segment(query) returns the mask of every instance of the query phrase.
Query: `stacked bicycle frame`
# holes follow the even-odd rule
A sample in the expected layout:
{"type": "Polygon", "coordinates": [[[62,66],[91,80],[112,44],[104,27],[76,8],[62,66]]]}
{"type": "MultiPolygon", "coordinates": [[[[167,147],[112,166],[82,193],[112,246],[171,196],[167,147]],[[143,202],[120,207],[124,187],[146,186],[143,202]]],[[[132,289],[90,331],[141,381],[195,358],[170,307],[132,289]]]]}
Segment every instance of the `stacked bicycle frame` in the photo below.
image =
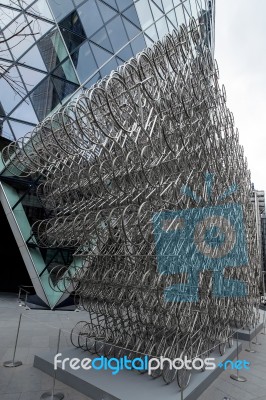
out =
{"type": "MultiPolygon", "coordinates": [[[[255,220],[250,200],[250,173],[235,129],[233,116],[226,106],[225,90],[218,85],[218,68],[205,44],[202,26],[192,19],[189,26],[182,25],[179,29],[140,53],[39,124],[34,131],[5,149],[2,156],[7,168],[21,176],[42,175],[43,182],[38,187],[37,194],[44,207],[53,212],[53,218],[35,223],[32,230],[38,244],[43,247],[69,247],[77,249],[73,257],[83,258],[83,266],[66,271],[66,266],[57,267],[57,291],[74,290],[80,300],[80,306],[89,313],[88,320],[79,322],[73,330],[71,337],[75,346],[108,357],[142,357],[146,354],[157,357],[182,358],[207,357],[211,348],[217,346],[223,355],[227,344],[231,345],[233,332],[236,327],[251,326],[258,316],[255,308],[258,304],[259,257],[257,253],[255,220]],[[247,290],[244,295],[225,295],[213,296],[213,272],[202,266],[196,284],[197,298],[189,299],[190,293],[186,292],[184,298],[179,294],[170,301],[166,298],[165,289],[171,287],[186,287],[189,273],[185,262],[180,271],[160,269],[155,231],[154,217],[169,212],[210,207],[227,206],[233,203],[242,207],[248,263],[237,268],[225,267],[226,280],[245,282],[247,290]],[[212,193],[209,197],[206,176],[213,176],[212,193]],[[232,191],[232,182],[238,189],[232,191]]],[[[176,379],[180,387],[186,387],[190,379],[190,371],[183,369],[177,372],[166,367],[152,372],[154,377],[162,376],[167,384],[176,379]]],[[[181,248],[176,248],[176,253],[171,253],[173,266],[181,248]]],[[[174,229],[169,220],[165,231],[174,229]]]]}

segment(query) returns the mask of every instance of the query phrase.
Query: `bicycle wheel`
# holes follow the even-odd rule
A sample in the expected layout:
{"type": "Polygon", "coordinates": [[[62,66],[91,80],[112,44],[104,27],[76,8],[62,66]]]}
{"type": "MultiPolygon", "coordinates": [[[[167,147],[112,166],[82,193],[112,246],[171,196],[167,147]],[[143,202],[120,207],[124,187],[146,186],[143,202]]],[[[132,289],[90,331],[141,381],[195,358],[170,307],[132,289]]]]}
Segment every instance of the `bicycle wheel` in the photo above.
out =
{"type": "Polygon", "coordinates": [[[182,369],[178,370],[177,371],[177,383],[180,388],[184,390],[189,384],[191,377],[191,370],[186,369],[188,368],[183,367],[182,369]]]}
{"type": "MultiPolygon", "coordinates": [[[[162,375],[165,383],[168,384],[172,383],[176,377],[177,371],[176,369],[172,368],[171,369],[170,363],[164,364],[166,363],[164,363],[162,375]]],[[[164,356],[172,360],[172,359],[176,358],[177,350],[177,346],[172,346],[167,348],[164,356]]]]}

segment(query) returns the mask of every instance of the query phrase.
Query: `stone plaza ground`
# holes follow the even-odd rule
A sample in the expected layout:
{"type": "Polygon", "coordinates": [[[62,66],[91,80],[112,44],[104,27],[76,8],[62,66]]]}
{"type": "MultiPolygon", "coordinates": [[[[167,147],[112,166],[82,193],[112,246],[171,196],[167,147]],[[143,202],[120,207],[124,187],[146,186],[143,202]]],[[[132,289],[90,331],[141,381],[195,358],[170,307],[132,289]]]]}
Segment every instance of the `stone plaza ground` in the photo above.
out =
{"type": "MultiPolygon", "coordinates": [[[[62,329],[60,344],[61,349],[71,347],[69,336],[71,330],[75,323],[81,320],[86,320],[86,312],[63,311],[29,310],[19,307],[16,296],[3,293],[0,296],[0,357],[1,361],[0,370],[0,400],[38,400],[44,392],[51,390],[53,381],[51,377],[33,367],[34,354],[44,351],[56,352],[58,329],[62,329]],[[23,312],[16,356],[16,360],[22,361],[23,365],[15,368],[7,368],[3,366],[3,362],[12,359],[14,345],[19,316],[23,312]]],[[[238,359],[250,361],[250,370],[240,371],[247,378],[247,382],[240,383],[230,379],[231,370],[223,371],[217,379],[201,395],[197,400],[222,400],[226,398],[232,400],[266,400],[266,335],[258,334],[258,340],[262,345],[252,345],[257,352],[253,354],[244,351],[248,346],[248,342],[243,342],[243,349],[238,359]]],[[[87,400],[91,398],[85,396],[59,381],[56,381],[55,390],[64,393],[66,400],[87,400]]]]}

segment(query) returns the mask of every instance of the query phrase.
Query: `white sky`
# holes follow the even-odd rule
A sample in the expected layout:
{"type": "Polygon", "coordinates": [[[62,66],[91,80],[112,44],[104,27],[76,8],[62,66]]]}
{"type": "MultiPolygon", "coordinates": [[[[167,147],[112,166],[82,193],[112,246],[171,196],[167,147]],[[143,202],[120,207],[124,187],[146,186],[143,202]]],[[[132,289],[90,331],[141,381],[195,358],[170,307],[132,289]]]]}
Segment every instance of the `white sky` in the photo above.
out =
{"type": "Polygon", "coordinates": [[[227,96],[227,105],[234,115],[236,126],[239,130],[240,142],[244,147],[245,153],[251,173],[251,177],[256,189],[266,190],[266,64],[266,0],[216,0],[216,26],[215,57],[219,65],[220,77],[220,83],[225,85],[227,96]]]}

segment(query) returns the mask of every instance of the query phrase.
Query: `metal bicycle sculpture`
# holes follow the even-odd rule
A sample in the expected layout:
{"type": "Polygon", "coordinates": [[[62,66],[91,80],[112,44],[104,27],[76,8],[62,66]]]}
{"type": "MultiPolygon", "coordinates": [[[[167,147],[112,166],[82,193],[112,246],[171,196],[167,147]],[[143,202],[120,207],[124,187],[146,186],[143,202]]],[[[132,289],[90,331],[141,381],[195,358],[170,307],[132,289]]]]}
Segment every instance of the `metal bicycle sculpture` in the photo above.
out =
{"type": "MultiPolygon", "coordinates": [[[[210,349],[216,346],[223,355],[227,344],[232,345],[232,333],[235,327],[250,326],[256,321],[258,300],[259,262],[255,244],[256,234],[253,210],[249,200],[250,188],[250,173],[234,127],[233,116],[226,106],[225,89],[218,86],[218,68],[204,42],[202,27],[192,20],[189,27],[184,26],[140,53],[38,125],[32,133],[4,149],[3,160],[10,171],[21,176],[33,174],[42,175],[43,181],[36,192],[43,205],[53,213],[53,217],[34,224],[32,231],[40,247],[76,247],[74,256],[83,258],[83,267],[69,270],[64,266],[57,266],[56,291],[75,290],[83,309],[90,313],[89,321],[80,321],[73,329],[71,337],[74,346],[108,357],[141,357],[145,354],[158,357],[178,358],[207,357],[210,349]]],[[[164,369],[153,371],[154,378],[162,375],[165,382],[169,383],[176,379],[179,386],[184,389],[189,383],[191,372],[183,368],[177,371],[171,370],[165,365],[164,369]]]]}

